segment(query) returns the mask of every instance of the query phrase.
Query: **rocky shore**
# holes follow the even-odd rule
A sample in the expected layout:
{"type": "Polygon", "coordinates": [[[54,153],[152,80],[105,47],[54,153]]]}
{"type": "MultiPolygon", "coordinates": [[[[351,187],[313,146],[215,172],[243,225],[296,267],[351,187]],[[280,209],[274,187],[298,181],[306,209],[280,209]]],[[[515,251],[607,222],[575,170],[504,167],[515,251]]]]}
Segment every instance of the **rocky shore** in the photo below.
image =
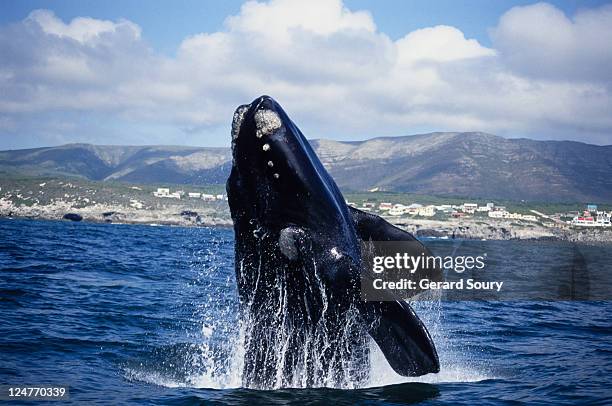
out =
{"type": "Polygon", "coordinates": [[[231,220],[229,216],[213,208],[199,208],[196,212],[191,206],[178,204],[162,208],[151,209],[101,203],[94,204],[83,207],[65,201],[55,202],[45,205],[39,205],[27,206],[23,205],[17,206],[7,199],[0,199],[0,217],[8,217],[51,220],[78,221],[105,223],[133,224],[156,225],[189,226],[231,226],[231,220]]]}
{"type": "MultiPolygon", "coordinates": [[[[119,204],[98,203],[83,206],[70,201],[57,201],[44,205],[16,205],[8,199],[0,198],[0,217],[4,217],[108,223],[181,226],[185,227],[204,226],[231,227],[232,223],[227,207],[193,207],[186,203],[178,203],[162,207],[136,207],[119,204]]],[[[469,218],[441,220],[424,219],[416,217],[385,217],[388,221],[408,231],[421,238],[425,237],[498,240],[560,240],[591,243],[612,243],[612,230],[578,229],[560,225],[556,227],[544,226],[538,223],[528,222],[516,222],[500,219],[488,219],[486,220],[469,218]]]]}
{"type": "Polygon", "coordinates": [[[588,229],[571,228],[565,225],[560,225],[552,227],[530,222],[519,222],[501,219],[486,219],[488,220],[466,218],[458,219],[438,220],[398,217],[385,217],[386,220],[412,233],[418,237],[455,238],[467,239],[504,240],[560,240],[576,242],[601,243],[612,243],[612,230],[588,229]]]}

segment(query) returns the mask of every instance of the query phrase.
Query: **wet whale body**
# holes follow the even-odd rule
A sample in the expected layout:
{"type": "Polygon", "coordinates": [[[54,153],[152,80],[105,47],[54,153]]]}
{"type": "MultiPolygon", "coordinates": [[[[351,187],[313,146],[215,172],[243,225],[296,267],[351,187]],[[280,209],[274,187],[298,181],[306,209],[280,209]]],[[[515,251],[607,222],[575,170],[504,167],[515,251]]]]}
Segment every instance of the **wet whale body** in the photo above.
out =
{"type": "Polygon", "coordinates": [[[244,363],[242,377],[244,387],[263,389],[285,387],[358,387],[367,382],[369,367],[369,337],[373,338],[394,371],[405,376],[416,376],[439,371],[439,362],[435,347],[425,326],[405,301],[366,302],[360,299],[361,241],[415,241],[414,237],[376,216],[348,207],[336,184],[327,172],[304,136],[275,100],[265,95],[236,110],[232,124],[233,167],[226,185],[235,234],[235,266],[244,335],[244,363]]]}

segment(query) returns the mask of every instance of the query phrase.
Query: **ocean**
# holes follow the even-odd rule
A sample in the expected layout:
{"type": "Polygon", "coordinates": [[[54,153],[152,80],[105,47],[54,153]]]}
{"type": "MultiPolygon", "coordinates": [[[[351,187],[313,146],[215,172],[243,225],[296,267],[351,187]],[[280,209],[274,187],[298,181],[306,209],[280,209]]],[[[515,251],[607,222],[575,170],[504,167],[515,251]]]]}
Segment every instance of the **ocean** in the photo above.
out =
{"type": "MultiPolygon", "coordinates": [[[[441,358],[441,373],[406,379],[395,374],[375,347],[371,353],[370,381],[366,387],[355,389],[318,388],[308,389],[251,390],[240,387],[241,346],[236,287],[233,266],[233,233],[231,229],[76,223],[72,222],[0,219],[0,385],[68,385],[71,403],[189,405],[194,404],[265,405],[311,404],[417,404],[438,405],[509,404],[612,404],[612,302],[579,300],[435,301],[415,302],[415,308],[430,330],[441,358]]],[[[483,241],[480,246],[491,252],[506,252],[511,268],[538,273],[534,258],[545,264],[551,248],[561,252],[566,248],[553,242],[483,241]],[[515,255],[531,251],[531,256],[515,255]]],[[[592,248],[606,264],[612,256],[611,245],[592,248]]],[[[436,241],[431,244],[441,249],[454,242],[436,241]]]]}

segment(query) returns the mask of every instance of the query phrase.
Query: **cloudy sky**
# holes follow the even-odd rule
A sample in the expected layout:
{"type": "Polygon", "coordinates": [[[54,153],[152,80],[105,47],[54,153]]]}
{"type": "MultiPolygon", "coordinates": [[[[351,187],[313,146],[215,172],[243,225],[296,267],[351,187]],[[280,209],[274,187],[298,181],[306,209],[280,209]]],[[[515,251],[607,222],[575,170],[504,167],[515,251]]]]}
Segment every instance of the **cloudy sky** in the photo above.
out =
{"type": "Polygon", "coordinates": [[[234,108],[264,93],[276,97],[308,137],[346,140],[437,131],[484,131],[508,137],[574,140],[598,144],[612,144],[612,4],[596,1],[558,1],[547,3],[473,0],[457,2],[334,0],[280,0],[239,2],[136,0],[110,2],[25,0],[0,2],[0,149],[45,146],[76,142],[104,144],[171,144],[218,146],[229,145],[229,126],[234,108]]]}

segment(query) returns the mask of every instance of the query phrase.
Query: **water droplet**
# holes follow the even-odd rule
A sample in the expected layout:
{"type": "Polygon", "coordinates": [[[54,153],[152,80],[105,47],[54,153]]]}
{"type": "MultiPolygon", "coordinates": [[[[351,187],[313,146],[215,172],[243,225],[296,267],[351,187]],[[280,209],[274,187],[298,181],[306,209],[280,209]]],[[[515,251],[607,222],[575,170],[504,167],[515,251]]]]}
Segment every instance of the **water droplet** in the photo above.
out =
{"type": "Polygon", "coordinates": [[[268,167],[273,167],[274,165],[275,164],[271,161],[268,161],[267,163],[268,167]]]}
{"type": "Polygon", "coordinates": [[[270,145],[268,144],[264,144],[263,147],[263,151],[268,151],[270,149],[270,145]]]}
{"type": "Polygon", "coordinates": [[[262,229],[258,227],[258,228],[253,231],[253,233],[254,237],[259,239],[263,237],[264,233],[263,229],[262,229]]]}

